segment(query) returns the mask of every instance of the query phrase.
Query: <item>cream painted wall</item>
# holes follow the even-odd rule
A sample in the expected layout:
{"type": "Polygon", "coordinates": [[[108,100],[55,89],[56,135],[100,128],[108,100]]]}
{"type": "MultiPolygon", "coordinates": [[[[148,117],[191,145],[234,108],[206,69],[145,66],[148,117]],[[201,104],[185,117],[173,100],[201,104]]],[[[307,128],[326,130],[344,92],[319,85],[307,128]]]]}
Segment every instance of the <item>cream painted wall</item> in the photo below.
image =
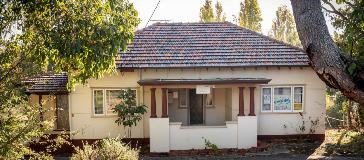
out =
{"type": "Polygon", "coordinates": [[[186,127],[181,126],[181,123],[170,123],[169,128],[170,135],[169,139],[170,145],[170,150],[177,150],[200,149],[205,149],[205,139],[209,141],[214,144],[216,144],[218,148],[237,148],[238,139],[237,133],[238,133],[237,129],[238,125],[237,122],[227,122],[226,126],[184,126],[186,127]]]}
{"type": "MultiPolygon", "coordinates": [[[[43,112],[43,116],[44,120],[50,120],[55,118],[56,114],[56,98],[55,96],[47,95],[42,95],[42,101],[43,105],[42,108],[43,112]]],[[[29,100],[31,104],[39,104],[39,95],[33,94],[32,93],[29,97],[29,100]]],[[[53,129],[56,129],[57,127],[57,123],[54,123],[53,129]]]]}
{"type": "Polygon", "coordinates": [[[210,108],[207,107],[205,110],[205,121],[206,125],[224,125],[226,120],[225,119],[225,107],[226,109],[225,102],[225,88],[214,88],[214,107],[210,108]]]}
{"type": "MultiPolygon", "coordinates": [[[[92,93],[92,89],[123,88],[136,88],[138,101],[140,103],[141,94],[141,90],[137,83],[139,76],[137,72],[126,72],[124,73],[119,73],[112,75],[104,77],[98,80],[93,79],[89,80],[86,85],[77,85],[70,95],[71,129],[72,131],[76,131],[76,134],[71,137],[74,139],[97,139],[109,137],[114,137],[118,136],[123,137],[125,136],[125,130],[122,126],[118,126],[115,122],[116,116],[93,116],[92,93]]],[[[143,119],[142,122],[137,126],[132,128],[132,137],[143,137],[143,119]]]]}
{"type": "MultiPolygon", "coordinates": [[[[156,93],[157,115],[161,117],[161,86],[151,86],[141,87],[136,83],[140,79],[195,79],[199,78],[203,79],[214,78],[268,78],[273,80],[267,85],[288,85],[297,84],[305,86],[305,93],[304,116],[306,119],[310,117],[314,119],[318,117],[320,124],[317,129],[317,133],[324,133],[325,95],[325,85],[317,76],[311,68],[307,67],[300,68],[296,67],[289,68],[287,67],[272,67],[268,68],[239,68],[232,69],[228,68],[192,69],[150,69],[136,70],[133,72],[119,73],[116,75],[107,76],[98,80],[91,79],[86,86],[78,85],[75,90],[70,94],[71,118],[71,129],[84,131],[72,138],[78,139],[86,139],[103,138],[109,136],[123,135],[123,127],[118,126],[114,123],[115,117],[92,117],[92,88],[115,88],[134,87],[138,88],[138,101],[145,104],[150,107],[150,88],[153,87],[157,88],[156,93]]],[[[249,86],[255,86],[255,111],[258,123],[257,129],[258,135],[297,134],[297,126],[300,121],[299,113],[260,113],[260,89],[261,85],[252,85],[242,84],[245,88],[244,90],[245,114],[249,114],[249,86]]],[[[219,114],[219,119],[225,119],[225,105],[231,105],[231,119],[237,122],[238,106],[238,85],[214,85],[222,90],[216,93],[220,95],[225,92],[225,88],[231,88],[231,104],[221,101],[217,102],[224,107],[219,114]]],[[[149,137],[149,126],[150,108],[142,121],[133,131],[133,137],[149,137]]],[[[172,86],[162,86],[168,88],[195,88],[195,85],[174,85],[172,86]]],[[[227,96],[223,96],[224,101],[227,96]]],[[[206,109],[207,116],[209,111],[206,109]]]]}

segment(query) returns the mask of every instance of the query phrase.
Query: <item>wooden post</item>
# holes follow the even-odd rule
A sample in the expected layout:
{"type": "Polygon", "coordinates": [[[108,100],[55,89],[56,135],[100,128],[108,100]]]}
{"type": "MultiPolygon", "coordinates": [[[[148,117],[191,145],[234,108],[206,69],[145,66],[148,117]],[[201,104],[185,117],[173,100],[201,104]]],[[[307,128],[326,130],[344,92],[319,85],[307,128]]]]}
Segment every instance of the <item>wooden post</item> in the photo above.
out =
{"type": "Polygon", "coordinates": [[[255,112],[254,105],[255,107],[254,102],[254,91],[255,87],[249,87],[250,89],[250,111],[249,116],[255,116],[255,112]]]}
{"type": "Polygon", "coordinates": [[[155,92],[156,88],[152,88],[150,89],[151,91],[151,114],[150,118],[157,118],[156,111],[156,103],[155,92]]]}
{"type": "Polygon", "coordinates": [[[162,88],[162,118],[164,118],[168,117],[167,108],[167,88],[162,88]]]}
{"type": "Polygon", "coordinates": [[[244,111],[244,97],[243,90],[244,92],[244,87],[239,87],[239,112],[238,116],[245,116],[244,111]]]}

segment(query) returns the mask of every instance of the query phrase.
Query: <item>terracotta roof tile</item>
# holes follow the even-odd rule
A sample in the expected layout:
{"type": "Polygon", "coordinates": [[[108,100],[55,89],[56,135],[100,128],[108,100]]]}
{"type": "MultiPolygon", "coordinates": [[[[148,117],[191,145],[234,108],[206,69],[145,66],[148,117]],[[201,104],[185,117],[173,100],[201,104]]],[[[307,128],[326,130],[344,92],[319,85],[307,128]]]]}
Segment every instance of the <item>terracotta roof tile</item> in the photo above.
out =
{"type": "Polygon", "coordinates": [[[22,82],[26,83],[31,84],[31,88],[30,86],[27,90],[28,93],[40,93],[38,94],[45,93],[53,93],[55,94],[60,93],[64,93],[68,92],[67,90],[68,74],[64,72],[65,73],[55,74],[47,74],[35,77],[30,78],[22,82]]]}
{"type": "Polygon", "coordinates": [[[116,61],[119,68],[173,68],[196,67],[237,67],[260,66],[308,66],[308,57],[301,49],[284,43],[247,29],[240,27],[228,22],[213,23],[157,23],[141,30],[137,31],[133,42],[126,53],[121,53],[121,58],[116,61]]]}

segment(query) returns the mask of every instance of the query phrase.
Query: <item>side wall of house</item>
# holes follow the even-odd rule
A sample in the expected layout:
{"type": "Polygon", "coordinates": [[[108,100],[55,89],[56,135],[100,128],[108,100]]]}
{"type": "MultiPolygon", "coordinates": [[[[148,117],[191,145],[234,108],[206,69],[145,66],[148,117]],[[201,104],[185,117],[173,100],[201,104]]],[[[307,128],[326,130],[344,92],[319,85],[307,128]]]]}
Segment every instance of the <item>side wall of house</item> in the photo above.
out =
{"type": "MultiPolygon", "coordinates": [[[[77,85],[70,95],[69,99],[70,101],[70,107],[71,115],[70,119],[71,123],[71,130],[77,133],[71,137],[74,139],[98,139],[110,137],[125,137],[125,130],[123,126],[119,126],[115,123],[116,117],[115,115],[95,116],[93,113],[93,100],[92,93],[93,89],[104,89],[127,88],[133,88],[137,89],[137,97],[139,103],[142,96],[139,87],[137,83],[139,76],[138,72],[128,72],[124,73],[116,73],[110,76],[106,76],[97,80],[93,79],[89,80],[87,84],[83,85],[77,85]]],[[[143,123],[141,123],[132,129],[132,138],[140,138],[144,137],[143,132],[143,123]]]]}
{"type": "MultiPolygon", "coordinates": [[[[52,95],[42,95],[42,108],[43,114],[42,112],[43,118],[43,119],[47,120],[54,119],[56,115],[56,96],[52,95]]],[[[39,106],[39,98],[40,96],[35,94],[31,94],[29,97],[29,100],[31,104],[38,104],[39,106]]],[[[56,123],[54,123],[54,127],[52,128],[56,129],[57,128],[56,123]]]]}
{"type": "MultiPolygon", "coordinates": [[[[303,117],[307,124],[306,128],[310,128],[309,116],[312,120],[319,118],[319,124],[315,126],[316,134],[323,134],[325,128],[324,124],[325,106],[325,84],[320,80],[312,69],[308,67],[301,68],[297,67],[288,68],[288,67],[271,67],[267,68],[236,68],[232,69],[228,68],[190,69],[150,69],[136,70],[133,72],[120,73],[102,78],[98,80],[90,80],[88,84],[84,85],[78,85],[70,95],[71,120],[71,130],[78,131],[77,135],[73,136],[74,139],[94,139],[118,136],[123,136],[125,132],[122,126],[118,126],[114,123],[116,116],[105,116],[97,117],[92,115],[92,89],[103,88],[136,88],[138,92],[138,103],[142,103],[150,107],[150,90],[151,86],[145,87],[141,87],[136,83],[140,79],[189,79],[230,78],[267,78],[272,80],[268,85],[278,86],[285,85],[303,85],[305,90],[304,97],[305,104],[304,105],[303,117]]],[[[241,84],[244,86],[245,114],[249,113],[249,87],[256,87],[255,92],[255,111],[258,121],[258,135],[274,135],[297,134],[298,127],[302,122],[301,116],[297,113],[262,113],[260,108],[261,102],[261,87],[266,85],[257,85],[241,84]]],[[[211,116],[211,123],[219,119],[225,119],[237,121],[238,107],[238,85],[212,85],[218,89],[215,96],[223,99],[214,101],[220,106],[206,112],[206,122],[211,116]],[[231,93],[231,97],[226,95],[231,93]]],[[[140,124],[133,128],[132,137],[139,138],[149,138],[149,126],[150,108],[148,110],[140,124]]],[[[156,91],[157,116],[161,115],[162,94],[161,90],[162,86],[152,86],[158,89],[156,91]]],[[[186,86],[184,85],[167,86],[167,88],[195,88],[195,85],[186,86]]]]}

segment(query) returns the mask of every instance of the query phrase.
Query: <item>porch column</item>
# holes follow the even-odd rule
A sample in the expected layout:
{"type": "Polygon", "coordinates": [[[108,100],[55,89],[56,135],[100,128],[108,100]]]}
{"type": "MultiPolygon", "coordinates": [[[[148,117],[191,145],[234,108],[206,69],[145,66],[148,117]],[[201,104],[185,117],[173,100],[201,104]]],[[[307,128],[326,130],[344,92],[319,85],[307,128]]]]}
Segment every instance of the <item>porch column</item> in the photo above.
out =
{"type": "Polygon", "coordinates": [[[167,88],[162,88],[162,118],[166,118],[168,117],[167,108],[167,94],[166,96],[167,92],[167,88]]]}
{"type": "Polygon", "coordinates": [[[239,87],[239,112],[238,116],[245,116],[244,111],[244,94],[243,96],[244,87],[239,87]]]}
{"type": "Polygon", "coordinates": [[[255,116],[255,112],[254,105],[255,107],[254,102],[254,93],[255,87],[249,87],[250,89],[250,111],[249,116],[255,116]]]}
{"type": "Polygon", "coordinates": [[[151,114],[150,118],[157,118],[156,111],[156,103],[155,92],[156,88],[152,88],[150,89],[151,93],[151,114]]]}

